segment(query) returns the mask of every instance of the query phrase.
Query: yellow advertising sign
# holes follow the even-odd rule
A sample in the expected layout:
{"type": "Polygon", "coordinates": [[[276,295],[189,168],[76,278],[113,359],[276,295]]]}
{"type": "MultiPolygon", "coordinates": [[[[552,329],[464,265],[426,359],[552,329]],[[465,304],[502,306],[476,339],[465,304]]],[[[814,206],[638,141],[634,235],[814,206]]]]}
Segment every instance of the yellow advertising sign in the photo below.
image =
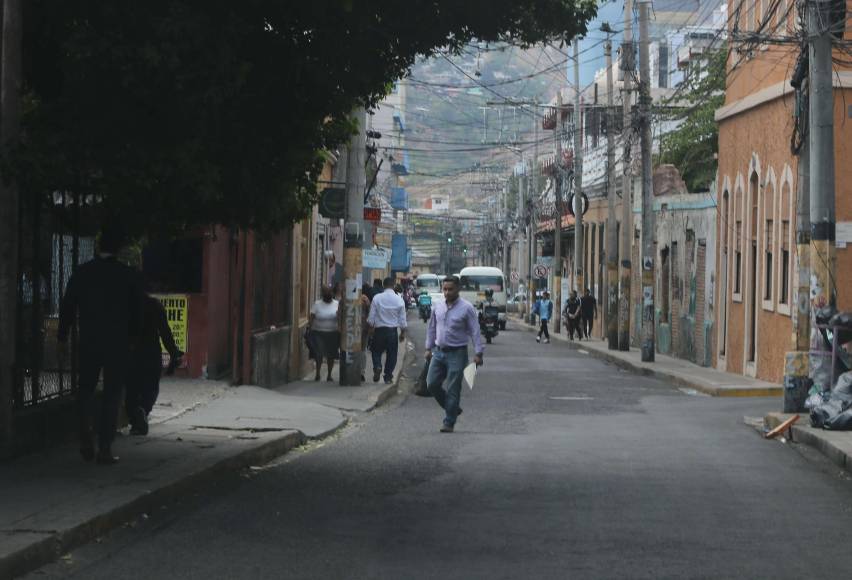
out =
{"type": "MultiPolygon", "coordinates": [[[[188,352],[188,297],[184,294],[163,294],[165,295],[154,295],[159,300],[165,309],[166,317],[177,347],[184,352],[188,352]]],[[[162,352],[166,353],[164,347],[162,352]]]]}

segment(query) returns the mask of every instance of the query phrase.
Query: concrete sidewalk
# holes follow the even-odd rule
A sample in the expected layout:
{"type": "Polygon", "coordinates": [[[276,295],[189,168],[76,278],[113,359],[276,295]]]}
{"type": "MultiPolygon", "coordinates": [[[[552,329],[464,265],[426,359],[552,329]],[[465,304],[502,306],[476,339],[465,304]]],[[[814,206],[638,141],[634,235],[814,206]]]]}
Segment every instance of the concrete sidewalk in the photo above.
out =
{"type": "MultiPolygon", "coordinates": [[[[833,462],[846,471],[852,473],[852,431],[832,431],[811,427],[808,412],[799,414],[799,419],[791,428],[793,442],[805,444],[815,448],[833,462]]],[[[767,432],[777,427],[796,414],[770,413],[763,418],[764,431],[767,432]]],[[[784,432],[781,436],[788,437],[788,433],[784,432]]]]}
{"type": "MultiPolygon", "coordinates": [[[[628,351],[610,351],[606,341],[598,339],[571,341],[563,330],[561,334],[550,333],[551,341],[560,341],[575,349],[634,372],[668,381],[684,388],[690,389],[713,396],[742,397],[758,397],[783,396],[783,386],[740,375],[729,373],[706,367],[702,367],[691,362],[657,353],[653,363],[642,362],[640,351],[632,348],[628,351]]],[[[536,328],[516,318],[511,318],[509,322],[512,328],[538,332],[536,328]]]]}
{"type": "Polygon", "coordinates": [[[409,347],[402,352],[392,384],[367,382],[358,387],[342,387],[333,382],[296,381],[273,390],[250,386],[232,387],[217,381],[171,379],[163,381],[158,404],[152,412],[150,434],[146,437],[118,435],[113,451],[122,458],[116,466],[101,466],[81,461],[75,442],[42,454],[26,456],[0,466],[0,577],[5,580],[26,573],[115,528],[225,474],[260,465],[312,439],[324,438],[345,426],[353,413],[370,411],[396,393],[409,347]]]}

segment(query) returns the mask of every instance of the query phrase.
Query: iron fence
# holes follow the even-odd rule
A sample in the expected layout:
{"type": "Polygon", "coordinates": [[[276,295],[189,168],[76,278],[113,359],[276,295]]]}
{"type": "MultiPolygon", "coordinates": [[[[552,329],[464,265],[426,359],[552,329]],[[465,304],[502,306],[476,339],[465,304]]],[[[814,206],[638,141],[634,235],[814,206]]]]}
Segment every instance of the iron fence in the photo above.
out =
{"type": "Polygon", "coordinates": [[[49,196],[25,196],[21,201],[19,217],[19,272],[17,288],[17,328],[16,387],[13,401],[15,408],[31,407],[49,400],[72,395],[76,387],[76,328],[72,333],[65,357],[57,347],[58,316],[61,296],[76,265],[91,259],[94,254],[94,237],[81,235],[81,214],[86,203],[78,194],[56,192],[49,196]]]}

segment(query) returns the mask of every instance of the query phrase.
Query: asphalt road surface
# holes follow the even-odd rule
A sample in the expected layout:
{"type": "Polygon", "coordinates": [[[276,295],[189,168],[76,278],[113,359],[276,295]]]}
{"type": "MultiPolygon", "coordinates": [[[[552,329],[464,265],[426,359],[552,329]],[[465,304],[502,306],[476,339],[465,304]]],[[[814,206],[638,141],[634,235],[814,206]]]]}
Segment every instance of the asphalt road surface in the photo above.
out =
{"type": "MultiPolygon", "coordinates": [[[[532,579],[661,578],[836,579],[852,577],[849,522],[852,517],[852,481],[814,452],[761,438],[742,418],[778,409],[780,401],[763,399],[719,399],[687,394],[661,381],[639,377],[557,344],[537,345],[531,332],[503,331],[489,348],[474,391],[463,390],[462,415],[453,434],[439,434],[442,416],[434,400],[402,394],[376,412],[358,418],[339,436],[290,454],[263,469],[245,472],[154,513],[32,574],[29,578],[130,579],[298,578],[323,579],[532,579]]],[[[420,352],[424,324],[410,317],[420,352]]],[[[406,372],[416,377],[420,360],[406,372]]]]}

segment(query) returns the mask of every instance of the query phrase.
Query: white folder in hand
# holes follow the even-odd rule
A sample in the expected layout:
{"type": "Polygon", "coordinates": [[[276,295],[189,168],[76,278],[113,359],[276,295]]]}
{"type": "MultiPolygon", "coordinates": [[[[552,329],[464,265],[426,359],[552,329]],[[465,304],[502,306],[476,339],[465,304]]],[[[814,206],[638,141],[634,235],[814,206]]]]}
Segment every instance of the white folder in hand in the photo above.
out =
{"type": "Polygon", "coordinates": [[[471,363],[464,369],[463,374],[464,378],[468,385],[471,390],[473,389],[476,375],[477,371],[477,366],[475,363],[471,363]]]}

